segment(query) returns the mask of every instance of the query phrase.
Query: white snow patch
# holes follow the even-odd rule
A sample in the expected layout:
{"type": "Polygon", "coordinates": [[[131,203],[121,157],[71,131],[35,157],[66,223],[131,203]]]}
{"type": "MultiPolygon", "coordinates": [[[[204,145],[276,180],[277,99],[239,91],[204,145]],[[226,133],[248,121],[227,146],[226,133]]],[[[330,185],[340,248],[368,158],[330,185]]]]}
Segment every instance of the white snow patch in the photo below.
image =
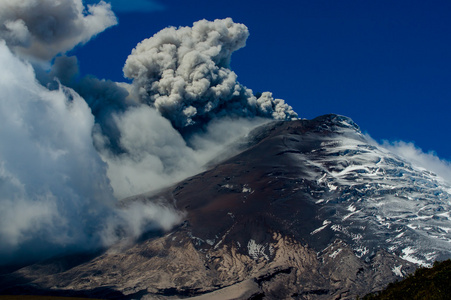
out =
{"type": "Polygon", "coordinates": [[[426,260],[431,261],[436,259],[437,255],[438,254],[434,251],[429,253],[428,253],[424,255],[426,259],[426,260]]]}
{"type": "Polygon", "coordinates": [[[222,185],[221,187],[229,189],[234,189],[234,186],[230,184],[224,184],[226,185],[222,185]]]}
{"type": "Polygon", "coordinates": [[[410,224],[408,224],[407,227],[409,227],[411,229],[415,230],[419,228],[418,226],[410,224]]]}
{"type": "Polygon", "coordinates": [[[357,241],[361,240],[363,237],[361,234],[357,234],[351,233],[352,240],[357,241]]]}
{"type": "Polygon", "coordinates": [[[351,212],[355,212],[356,211],[356,207],[352,204],[348,206],[347,210],[351,212]]]}
{"type": "Polygon", "coordinates": [[[347,167],[343,170],[339,172],[333,172],[332,174],[337,177],[341,177],[345,175],[346,175],[351,172],[358,171],[368,172],[368,169],[363,166],[353,165],[348,167],[347,167]]]}
{"type": "Polygon", "coordinates": [[[331,229],[334,231],[339,232],[343,231],[343,229],[341,225],[334,224],[336,225],[331,226],[331,229]]]}
{"type": "MultiPolygon", "coordinates": [[[[193,240],[195,241],[194,243],[198,246],[199,246],[206,241],[204,241],[204,240],[198,237],[196,237],[191,233],[193,232],[188,232],[188,236],[193,240]]],[[[183,240],[180,240],[180,244],[182,241],[183,240]]]]}
{"type": "Polygon", "coordinates": [[[324,173],[322,177],[317,180],[318,185],[319,184],[323,182],[327,175],[327,173],[324,173]]]}
{"type": "Polygon", "coordinates": [[[330,191],[335,191],[338,187],[332,184],[328,183],[327,185],[330,191]]]}
{"type": "Polygon", "coordinates": [[[249,255],[252,259],[257,260],[261,257],[263,257],[267,260],[269,260],[269,258],[264,252],[266,248],[266,246],[265,245],[257,244],[254,239],[249,240],[249,241],[247,246],[249,255]]]}
{"type": "Polygon", "coordinates": [[[216,249],[222,244],[222,240],[221,240],[215,245],[214,249],[216,249]]]}
{"type": "Polygon", "coordinates": [[[342,250],[342,249],[338,249],[336,250],[331,254],[328,256],[331,257],[333,260],[342,250]]]}
{"type": "Polygon", "coordinates": [[[352,212],[346,215],[342,218],[342,221],[344,221],[356,213],[360,211],[355,211],[353,212],[352,212]]]}
{"type": "Polygon", "coordinates": [[[437,216],[439,216],[444,217],[449,219],[451,217],[451,213],[449,212],[443,212],[445,213],[437,214],[437,216]]]}
{"type": "Polygon", "coordinates": [[[253,190],[246,184],[245,184],[242,189],[242,193],[253,193],[253,190]]]}
{"type": "Polygon", "coordinates": [[[449,233],[451,230],[451,228],[445,227],[440,227],[439,225],[438,229],[439,228],[447,233],[449,233]]]}
{"type": "Polygon", "coordinates": [[[273,255],[275,250],[274,249],[273,245],[270,245],[269,248],[269,252],[272,257],[273,255]]]}
{"type": "Polygon", "coordinates": [[[207,239],[206,242],[208,245],[213,246],[215,243],[215,239],[207,239]]]}
{"type": "Polygon", "coordinates": [[[395,251],[398,247],[397,245],[393,245],[391,246],[387,249],[391,252],[395,251]]]}
{"type": "Polygon", "coordinates": [[[401,238],[405,233],[406,232],[402,232],[396,236],[395,239],[401,238]]]}
{"type": "Polygon", "coordinates": [[[311,232],[310,234],[313,235],[321,231],[326,228],[330,223],[331,225],[331,221],[325,220],[323,222],[323,226],[320,227],[311,232]]]}
{"type": "Polygon", "coordinates": [[[400,257],[405,260],[418,265],[426,267],[430,265],[414,256],[412,255],[414,254],[418,251],[417,250],[409,246],[410,247],[407,247],[402,250],[402,254],[404,254],[400,257]]]}
{"type": "Polygon", "coordinates": [[[360,246],[360,247],[354,249],[355,253],[355,255],[359,258],[360,258],[367,254],[368,252],[369,254],[369,250],[368,248],[364,246],[360,246]]]}
{"type": "Polygon", "coordinates": [[[401,269],[402,269],[402,265],[398,265],[400,266],[395,266],[392,268],[392,272],[397,276],[401,277],[405,277],[404,276],[401,269]]]}

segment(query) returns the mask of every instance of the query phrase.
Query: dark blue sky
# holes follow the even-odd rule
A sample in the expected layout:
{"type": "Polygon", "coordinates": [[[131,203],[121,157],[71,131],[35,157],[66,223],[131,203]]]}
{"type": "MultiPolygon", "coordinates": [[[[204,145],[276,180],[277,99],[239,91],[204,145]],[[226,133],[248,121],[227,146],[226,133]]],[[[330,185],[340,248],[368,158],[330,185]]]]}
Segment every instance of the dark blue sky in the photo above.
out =
{"type": "Polygon", "coordinates": [[[442,158],[451,160],[450,123],[451,103],[451,1],[420,1],[350,0],[246,1],[242,0],[216,1],[201,0],[197,1],[168,0],[157,2],[165,9],[145,12],[126,12],[116,11],[119,21],[119,25],[106,31],[87,44],[71,52],[79,58],[82,74],[92,74],[98,77],[123,82],[122,68],[128,55],[137,43],[168,26],[191,26],[193,22],[202,19],[213,20],[219,18],[232,17],[235,22],[243,23],[249,27],[250,35],[246,47],[233,54],[231,67],[238,74],[238,81],[256,92],[271,91],[275,97],[285,99],[301,117],[311,118],[328,113],[342,114],[350,117],[375,139],[401,140],[414,143],[425,151],[435,151],[442,158]]]}

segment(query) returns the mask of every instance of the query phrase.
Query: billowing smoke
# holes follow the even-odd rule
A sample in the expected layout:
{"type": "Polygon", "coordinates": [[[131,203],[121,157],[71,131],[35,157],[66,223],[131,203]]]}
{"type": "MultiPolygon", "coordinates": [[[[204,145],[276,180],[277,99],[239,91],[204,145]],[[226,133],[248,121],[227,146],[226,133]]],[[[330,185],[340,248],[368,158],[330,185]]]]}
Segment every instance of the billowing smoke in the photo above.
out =
{"type": "Polygon", "coordinates": [[[244,46],[249,34],[246,25],[234,23],[231,18],[211,22],[204,20],[194,23],[192,27],[186,27],[178,28],[170,27],[160,31],[152,37],[143,41],[136,47],[128,58],[124,67],[124,73],[126,77],[133,79],[133,92],[143,102],[153,107],[171,122],[174,127],[183,133],[197,127],[201,127],[212,119],[225,116],[246,117],[258,116],[282,120],[288,120],[298,116],[283,100],[272,98],[272,94],[267,92],[257,99],[251,91],[237,82],[237,76],[230,68],[231,54],[244,46]]]}
{"type": "Polygon", "coordinates": [[[84,43],[110,26],[117,24],[116,18],[111,10],[111,5],[103,1],[85,8],[81,0],[66,0],[62,1],[56,0],[1,0],[0,5],[0,39],[4,40],[10,49],[16,53],[34,59],[49,60],[59,53],[64,53],[79,44],[84,43]]]}
{"type": "Polygon", "coordinates": [[[202,166],[216,155],[224,146],[266,119],[290,119],[298,116],[283,100],[273,99],[271,93],[265,92],[258,99],[252,95],[252,91],[239,84],[236,80],[236,74],[228,68],[230,63],[232,52],[244,46],[248,33],[247,29],[244,25],[235,23],[231,19],[196,22],[192,28],[186,27],[178,29],[170,28],[164,29],[151,38],[142,42],[137,49],[146,44],[155,45],[148,51],[138,54],[138,50],[133,50],[124,68],[125,72],[142,63],[139,78],[135,78],[132,85],[122,84],[90,77],[76,80],[78,71],[76,57],[61,57],[57,58],[49,75],[41,81],[50,86],[53,77],[58,78],[60,82],[76,90],[90,106],[96,120],[94,131],[94,142],[103,159],[108,165],[108,176],[111,181],[115,196],[121,198],[145,192],[177,181],[202,170],[202,166]],[[175,84],[169,95],[152,91],[153,98],[158,99],[157,103],[149,102],[149,97],[141,95],[142,85],[157,86],[159,91],[171,79],[167,77],[159,78],[158,73],[166,73],[183,74],[173,79],[181,84],[175,84]],[[213,138],[209,127],[214,126],[217,133],[221,130],[219,124],[229,129],[234,127],[233,134],[223,134],[215,138],[215,143],[198,143],[207,136],[213,138]],[[166,37],[167,33],[180,41],[180,49],[160,51],[174,46],[166,37]],[[204,58],[194,67],[192,58],[196,56],[204,58]],[[204,41],[197,36],[202,33],[209,38],[204,41]],[[202,90],[197,87],[205,83],[206,89],[202,90]],[[174,104],[171,99],[179,99],[174,104]],[[174,66],[178,66],[176,70],[170,69],[174,66]]]}
{"type": "Polygon", "coordinates": [[[229,66],[231,53],[244,45],[248,34],[245,26],[233,23],[230,19],[195,23],[194,28],[166,29],[142,43],[156,45],[154,50],[144,53],[133,52],[124,69],[129,76],[132,69],[139,68],[132,84],[118,83],[89,76],[80,79],[76,57],[54,57],[89,39],[109,26],[117,23],[109,4],[102,2],[85,8],[80,0],[9,1],[0,1],[0,66],[0,196],[0,264],[24,262],[70,251],[87,250],[109,245],[125,238],[135,238],[150,229],[167,230],[182,220],[183,212],[176,211],[164,198],[157,203],[128,202],[118,206],[122,198],[161,188],[203,170],[205,163],[215,158],[238,137],[245,134],[254,127],[273,118],[289,119],[297,115],[281,100],[274,100],[269,92],[256,99],[250,90],[239,84],[229,66]],[[51,70],[44,70],[40,63],[52,59],[51,70]],[[136,65],[139,61],[145,62],[142,66],[136,65]]]}

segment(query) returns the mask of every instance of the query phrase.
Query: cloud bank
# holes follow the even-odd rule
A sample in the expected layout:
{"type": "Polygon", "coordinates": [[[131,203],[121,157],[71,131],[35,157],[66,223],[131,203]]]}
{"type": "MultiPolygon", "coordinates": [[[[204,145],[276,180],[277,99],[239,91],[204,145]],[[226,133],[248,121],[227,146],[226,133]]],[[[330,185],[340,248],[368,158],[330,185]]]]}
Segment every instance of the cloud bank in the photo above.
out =
{"type": "MultiPolygon", "coordinates": [[[[109,245],[123,238],[137,238],[144,230],[155,229],[167,230],[180,221],[181,214],[165,203],[133,203],[121,208],[117,206],[119,198],[114,194],[114,183],[121,187],[121,182],[109,177],[115,166],[110,166],[103,160],[93,142],[95,119],[87,102],[72,89],[62,85],[55,89],[47,89],[36,80],[33,67],[15,56],[4,42],[0,42],[0,140],[0,264],[21,263],[44,258],[65,252],[86,251],[109,245]]],[[[124,138],[133,141],[134,137],[140,140],[133,128],[124,132],[124,138]]],[[[149,173],[156,175],[158,163],[154,162],[147,165],[149,173]]],[[[139,187],[147,191],[151,189],[150,178],[143,178],[147,185],[139,187]]],[[[125,174],[137,174],[136,170],[125,170],[125,174]]],[[[121,125],[125,128],[132,125],[126,122],[121,125]]],[[[138,147],[132,154],[140,155],[138,147]]],[[[130,110],[133,118],[136,110],[130,110]]],[[[161,138],[167,133],[161,132],[161,138]]],[[[168,142],[168,149],[173,145],[168,142]]],[[[156,155],[163,155],[155,150],[156,155]]],[[[138,175],[149,175],[144,172],[138,175]]],[[[169,134],[168,141],[173,138],[169,134]]],[[[165,122],[170,123],[160,116],[165,122]]]]}
{"type": "Polygon", "coordinates": [[[86,102],[72,90],[62,86],[57,90],[51,91],[41,86],[36,80],[32,67],[16,58],[6,46],[4,42],[0,42],[0,64],[2,68],[0,75],[0,199],[1,203],[0,218],[0,253],[3,259],[9,255],[14,255],[17,247],[31,243],[36,247],[40,246],[39,240],[44,240],[53,246],[82,245],[89,247],[96,243],[95,228],[96,221],[109,212],[107,208],[113,204],[113,195],[106,173],[106,164],[102,161],[92,143],[91,135],[94,119],[86,102]],[[51,240],[46,239],[51,235],[51,240]]]}

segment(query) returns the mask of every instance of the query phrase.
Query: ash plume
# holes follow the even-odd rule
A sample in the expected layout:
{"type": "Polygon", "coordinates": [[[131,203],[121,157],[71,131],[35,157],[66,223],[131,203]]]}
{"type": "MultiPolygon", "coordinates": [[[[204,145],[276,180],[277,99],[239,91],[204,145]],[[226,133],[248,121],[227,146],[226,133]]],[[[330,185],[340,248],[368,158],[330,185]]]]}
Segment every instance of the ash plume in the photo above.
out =
{"type": "Polygon", "coordinates": [[[235,23],[228,18],[211,22],[203,20],[194,23],[192,27],[184,27],[178,28],[170,27],[162,30],[150,38],[143,41],[136,47],[128,58],[123,70],[126,77],[133,79],[132,92],[138,97],[141,102],[153,107],[171,122],[174,127],[183,133],[193,127],[201,127],[212,119],[225,116],[246,117],[253,117],[257,116],[282,120],[289,120],[298,116],[282,99],[273,99],[272,94],[267,92],[257,99],[250,90],[237,82],[237,76],[230,68],[231,55],[235,51],[245,46],[249,33],[246,25],[235,23]]]}

